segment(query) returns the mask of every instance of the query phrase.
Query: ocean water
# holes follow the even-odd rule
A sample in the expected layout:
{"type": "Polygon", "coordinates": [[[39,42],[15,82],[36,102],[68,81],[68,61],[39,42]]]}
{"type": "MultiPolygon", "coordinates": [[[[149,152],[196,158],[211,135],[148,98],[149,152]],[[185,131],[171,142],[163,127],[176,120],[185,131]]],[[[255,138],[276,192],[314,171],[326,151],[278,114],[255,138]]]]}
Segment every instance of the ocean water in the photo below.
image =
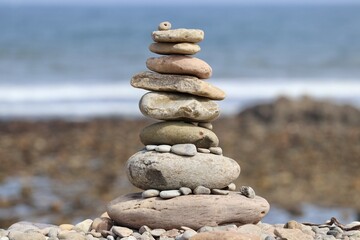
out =
{"type": "Polygon", "coordinates": [[[93,6],[8,5],[2,4],[0,8],[0,119],[19,117],[41,118],[56,117],[82,117],[120,115],[141,116],[137,106],[139,98],[146,91],[131,88],[129,82],[133,74],[146,70],[145,62],[147,58],[155,55],[148,50],[148,45],[152,42],[150,34],[156,29],[159,23],[166,20],[172,22],[173,28],[199,28],[205,30],[205,39],[200,44],[202,51],[196,55],[210,64],[213,69],[213,76],[209,81],[227,92],[227,98],[220,103],[224,115],[237,112],[247,106],[265,101],[270,101],[280,94],[295,97],[307,95],[360,106],[360,5],[260,5],[248,6],[244,5],[224,6],[126,6],[119,4],[115,5],[93,6]]]}

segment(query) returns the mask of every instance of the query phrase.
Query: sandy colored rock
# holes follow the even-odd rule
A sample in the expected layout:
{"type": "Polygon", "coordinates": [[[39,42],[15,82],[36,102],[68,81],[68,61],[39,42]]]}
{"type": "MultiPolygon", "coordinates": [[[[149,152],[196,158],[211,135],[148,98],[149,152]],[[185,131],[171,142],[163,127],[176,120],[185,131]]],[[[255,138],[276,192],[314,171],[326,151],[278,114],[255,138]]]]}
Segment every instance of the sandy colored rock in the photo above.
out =
{"type": "Polygon", "coordinates": [[[153,43],[149,46],[149,50],[152,52],[159,54],[167,55],[172,54],[176,54],[191,55],[195,54],[201,50],[200,46],[196,44],[190,43],[153,43]]]}
{"type": "Polygon", "coordinates": [[[240,173],[240,167],[237,162],[232,159],[223,156],[210,154],[205,154],[199,153],[192,157],[182,156],[170,153],[159,153],[151,151],[139,151],[128,159],[126,168],[129,181],[138,188],[143,189],[152,189],[167,190],[178,189],[182,187],[187,187],[193,189],[201,185],[210,188],[223,188],[236,179],[240,173]]]}
{"type": "Polygon", "coordinates": [[[202,30],[198,29],[189,29],[179,28],[179,29],[157,31],[152,32],[152,39],[156,42],[179,42],[177,43],[183,42],[196,43],[202,41],[204,38],[204,33],[202,30]]]}
{"type": "Polygon", "coordinates": [[[142,130],[140,134],[140,138],[141,142],[145,145],[158,145],[165,144],[170,145],[191,143],[200,148],[206,148],[215,147],[219,145],[219,141],[215,133],[208,129],[199,127],[189,123],[180,122],[174,121],[169,122],[160,122],[152,124],[146,127],[142,130]]]}
{"type": "Polygon", "coordinates": [[[209,122],[215,120],[219,116],[220,112],[219,108],[217,103],[206,98],[193,96],[188,94],[171,93],[161,92],[149,92],[142,97],[139,103],[139,107],[141,111],[145,116],[156,119],[161,120],[181,120],[188,121],[209,122]]]}
{"type": "Polygon", "coordinates": [[[223,100],[225,97],[225,93],[220,89],[216,87],[205,81],[199,79],[193,76],[179,75],[164,74],[160,74],[155,72],[145,71],[147,72],[142,72],[133,76],[131,80],[131,84],[133,87],[140,88],[148,90],[170,92],[178,92],[191,94],[193,95],[205,97],[214,100],[223,100]]]}
{"type": "Polygon", "coordinates": [[[173,74],[188,75],[195,76],[201,79],[207,79],[211,77],[212,73],[212,69],[209,64],[202,60],[198,58],[188,56],[176,55],[172,55],[168,56],[147,58],[146,65],[148,69],[159,73],[168,74],[173,74]]]}
{"type": "Polygon", "coordinates": [[[197,234],[189,239],[192,240],[260,240],[262,239],[258,236],[251,234],[245,234],[233,232],[223,231],[215,231],[213,232],[204,232],[197,234]]]}
{"type": "Polygon", "coordinates": [[[171,24],[170,22],[166,21],[165,22],[161,22],[158,27],[158,29],[159,31],[170,30],[172,25],[171,24]]]}
{"type": "Polygon", "coordinates": [[[266,215],[269,210],[269,205],[266,200],[258,196],[254,199],[247,198],[239,194],[233,193],[225,196],[211,195],[185,195],[170,199],[165,200],[160,198],[151,198],[143,199],[140,193],[132,193],[118,198],[110,202],[107,206],[107,211],[112,219],[119,225],[135,229],[138,229],[145,224],[151,228],[162,228],[168,230],[175,228],[180,229],[182,225],[194,229],[198,229],[203,226],[215,226],[228,223],[232,223],[239,225],[250,223],[257,223],[266,215]]]}
{"type": "Polygon", "coordinates": [[[310,235],[303,233],[301,230],[297,229],[296,229],[277,228],[276,228],[274,232],[276,236],[281,238],[283,239],[300,240],[313,240],[314,238],[310,235]]]}

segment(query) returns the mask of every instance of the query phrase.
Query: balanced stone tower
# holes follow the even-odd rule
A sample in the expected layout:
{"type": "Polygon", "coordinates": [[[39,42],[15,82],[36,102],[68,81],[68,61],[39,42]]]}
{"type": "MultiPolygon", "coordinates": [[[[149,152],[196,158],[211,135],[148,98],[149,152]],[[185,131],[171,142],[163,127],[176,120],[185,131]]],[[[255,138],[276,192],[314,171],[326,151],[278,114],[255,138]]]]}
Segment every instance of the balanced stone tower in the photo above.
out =
{"type": "Polygon", "coordinates": [[[134,193],[122,196],[110,202],[107,207],[107,213],[114,222],[119,225],[137,229],[145,225],[151,228],[170,229],[184,227],[189,227],[196,230],[204,226],[214,226],[232,223],[239,225],[258,222],[269,212],[269,204],[265,199],[257,196],[251,187],[241,187],[238,192],[233,182],[240,174],[240,165],[234,160],[224,156],[211,122],[219,116],[219,106],[212,100],[221,100],[225,99],[225,92],[205,81],[212,76],[212,69],[207,63],[200,59],[190,56],[200,51],[198,43],[204,39],[204,31],[196,29],[176,29],[172,30],[170,22],[164,22],[159,25],[158,31],[153,32],[152,37],[155,42],[149,46],[150,51],[165,56],[149,58],[146,63],[148,71],[137,74],[132,78],[131,83],[133,87],[145,89],[151,91],[142,96],[139,106],[143,115],[160,121],[144,128],[140,134],[140,138],[145,148],[131,156],[127,163],[127,173],[129,181],[137,187],[144,190],[142,193],[134,193]]]}

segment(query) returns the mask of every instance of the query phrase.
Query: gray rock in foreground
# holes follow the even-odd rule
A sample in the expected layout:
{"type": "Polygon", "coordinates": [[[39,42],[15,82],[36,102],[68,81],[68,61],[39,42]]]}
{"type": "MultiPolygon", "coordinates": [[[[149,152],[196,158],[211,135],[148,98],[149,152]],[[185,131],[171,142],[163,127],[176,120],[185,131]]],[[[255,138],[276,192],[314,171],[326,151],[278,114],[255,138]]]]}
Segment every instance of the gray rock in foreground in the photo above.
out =
{"type": "Polygon", "coordinates": [[[187,195],[165,200],[160,198],[151,198],[143,199],[140,193],[133,193],[118,198],[110,202],[107,206],[107,211],[110,217],[119,225],[137,229],[144,225],[154,228],[161,228],[169,230],[175,228],[180,229],[183,225],[196,230],[204,226],[215,226],[223,224],[233,223],[237,225],[241,225],[249,223],[257,223],[266,215],[269,210],[269,203],[264,199],[257,196],[253,199],[247,198],[237,193],[231,193],[225,196],[213,195],[187,195]]]}
{"type": "Polygon", "coordinates": [[[165,144],[170,145],[181,144],[185,144],[189,143],[193,144],[197,147],[203,148],[218,147],[219,141],[215,133],[208,129],[200,127],[194,126],[193,124],[181,122],[173,121],[168,122],[159,122],[148,126],[143,129],[140,134],[140,138],[141,142],[145,145],[158,145],[165,144]]]}
{"type": "Polygon", "coordinates": [[[130,182],[137,187],[144,190],[149,189],[167,190],[178,189],[182,187],[187,187],[193,189],[201,185],[211,189],[216,188],[220,189],[225,187],[235,180],[240,175],[240,167],[238,163],[232,159],[219,155],[199,153],[192,157],[187,157],[169,153],[159,153],[152,151],[140,151],[132,156],[127,162],[127,174],[130,182]]]}
{"type": "Polygon", "coordinates": [[[210,122],[216,119],[219,115],[220,111],[217,103],[208,99],[187,94],[172,93],[160,92],[149,92],[142,97],[139,103],[139,107],[141,111],[144,115],[154,119],[163,120],[180,120],[200,122],[210,122]]]}

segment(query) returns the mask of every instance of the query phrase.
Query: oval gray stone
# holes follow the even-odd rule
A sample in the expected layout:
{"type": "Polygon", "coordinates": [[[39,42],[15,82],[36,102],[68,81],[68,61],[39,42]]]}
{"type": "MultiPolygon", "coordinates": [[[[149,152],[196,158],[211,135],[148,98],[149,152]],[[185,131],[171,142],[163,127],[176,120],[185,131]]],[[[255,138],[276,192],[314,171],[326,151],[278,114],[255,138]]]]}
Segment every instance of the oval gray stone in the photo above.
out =
{"type": "Polygon", "coordinates": [[[240,167],[238,163],[232,159],[220,155],[206,154],[199,153],[192,157],[181,156],[170,153],[161,153],[145,151],[140,151],[132,156],[127,162],[127,173],[129,181],[135,186],[141,189],[150,189],[169,190],[178,189],[182,187],[187,187],[193,189],[201,185],[211,189],[216,188],[220,189],[225,187],[236,179],[240,173],[240,167]]]}
{"type": "Polygon", "coordinates": [[[223,151],[222,148],[218,147],[210,147],[209,149],[211,153],[219,155],[222,155],[223,151]]]}
{"type": "Polygon", "coordinates": [[[249,224],[256,224],[266,215],[269,210],[269,205],[266,200],[258,196],[253,199],[247,198],[240,194],[232,192],[228,195],[221,196],[217,195],[184,195],[170,199],[152,198],[143,199],[140,193],[129,194],[118,198],[110,202],[107,206],[107,211],[110,217],[115,221],[117,225],[124,226],[135,229],[139,229],[142,225],[146,225],[152,228],[162,228],[167,230],[174,229],[180,229],[183,225],[194,229],[198,229],[204,226],[216,226],[231,223],[238,225],[249,224]]]}
{"type": "Polygon", "coordinates": [[[155,150],[155,151],[163,153],[168,152],[170,152],[171,148],[171,146],[169,145],[160,145],[156,147],[155,150]]]}
{"type": "Polygon", "coordinates": [[[179,28],[179,29],[157,31],[152,32],[152,39],[156,42],[176,42],[178,43],[183,42],[196,43],[202,41],[204,38],[204,31],[203,31],[199,29],[191,29],[179,28]]]}
{"type": "Polygon", "coordinates": [[[214,147],[218,146],[219,142],[218,138],[212,131],[205,128],[198,127],[188,123],[180,122],[172,121],[174,122],[161,122],[150,125],[146,127],[142,130],[140,134],[140,138],[141,142],[145,145],[159,145],[164,144],[168,145],[183,144],[190,143],[196,145],[196,147],[207,148],[214,147]]]}
{"type": "Polygon", "coordinates": [[[149,47],[149,51],[159,54],[168,55],[172,54],[191,55],[195,54],[201,50],[200,46],[196,44],[190,43],[152,43],[149,47]]]}
{"type": "Polygon", "coordinates": [[[203,186],[198,186],[194,189],[193,193],[196,195],[203,194],[210,194],[211,192],[211,190],[210,189],[203,186]]]}
{"type": "Polygon", "coordinates": [[[207,79],[211,77],[212,73],[212,69],[209,64],[202,60],[198,58],[189,56],[179,55],[171,55],[167,56],[157,57],[152,57],[147,59],[146,64],[147,68],[155,72],[167,74],[175,74],[195,76],[201,79],[207,79]]]}
{"type": "Polygon", "coordinates": [[[190,188],[186,187],[182,187],[178,190],[180,191],[182,195],[188,195],[192,193],[192,190],[190,188]]]}
{"type": "Polygon", "coordinates": [[[176,144],[171,147],[171,152],[177,154],[177,155],[186,156],[193,156],[197,154],[197,149],[195,145],[193,144],[176,144]]]}
{"type": "Polygon", "coordinates": [[[146,116],[152,118],[160,120],[182,120],[186,121],[209,122],[215,120],[219,116],[220,112],[218,104],[206,98],[194,96],[187,94],[174,93],[158,92],[150,92],[144,95],[143,95],[139,103],[139,107],[141,112],[146,116]]]}
{"type": "Polygon", "coordinates": [[[142,193],[142,197],[145,198],[155,197],[159,196],[160,192],[159,190],[155,189],[148,189],[143,192],[142,193]]]}
{"type": "Polygon", "coordinates": [[[181,195],[181,192],[178,190],[165,190],[160,192],[160,197],[164,199],[168,199],[176,197],[181,195]]]}
{"type": "Polygon", "coordinates": [[[155,72],[145,71],[147,72],[142,72],[133,76],[131,80],[131,85],[134,87],[153,91],[172,92],[176,92],[187,93],[193,95],[205,97],[214,100],[223,100],[225,97],[225,93],[220,89],[216,87],[205,81],[199,79],[193,76],[180,75],[164,74],[160,74],[155,72]]]}

